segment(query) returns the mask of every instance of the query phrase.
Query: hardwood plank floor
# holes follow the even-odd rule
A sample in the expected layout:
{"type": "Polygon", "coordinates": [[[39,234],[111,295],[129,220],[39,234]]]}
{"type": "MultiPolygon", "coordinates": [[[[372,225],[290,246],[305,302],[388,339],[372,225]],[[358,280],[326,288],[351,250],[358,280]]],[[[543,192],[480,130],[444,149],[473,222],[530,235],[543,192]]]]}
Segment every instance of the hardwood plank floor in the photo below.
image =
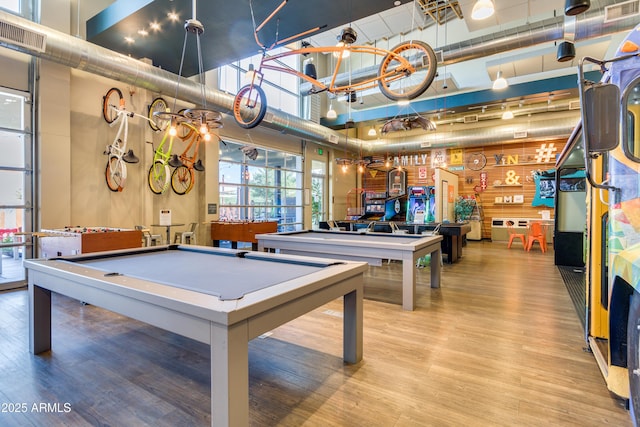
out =
{"type": "MultiPolygon", "coordinates": [[[[553,261],[553,252],[508,250],[505,243],[469,242],[459,263],[444,266],[441,289],[429,288],[429,267],[418,271],[417,309],[411,313],[401,310],[400,264],[393,263],[370,269],[367,277],[364,307],[364,360],[354,367],[342,363],[342,304],[338,299],[250,343],[250,420],[252,426],[570,426],[632,425],[623,401],[610,396],[592,355],[583,351],[585,345],[580,322],[553,261]]],[[[54,294],[53,313],[53,351],[36,357],[28,353],[28,296],[26,290],[0,292],[0,409],[9,409],[8,405],[26,403],[26,413],[0,412],[0,426],[74,426],[97,425],[128,426],[189,426],[210,424],[209,351],[208,346],[77,301],[54,294]],[[59,405],[53,414],[32,410],[41,403],[59,405]]]]}

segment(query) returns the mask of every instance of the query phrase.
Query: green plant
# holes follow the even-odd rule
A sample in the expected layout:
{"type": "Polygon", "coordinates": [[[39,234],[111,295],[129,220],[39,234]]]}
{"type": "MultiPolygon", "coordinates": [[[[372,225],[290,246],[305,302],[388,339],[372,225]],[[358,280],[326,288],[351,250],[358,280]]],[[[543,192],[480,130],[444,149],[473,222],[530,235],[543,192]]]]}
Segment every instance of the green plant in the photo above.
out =
{"type": "Polygon", "coordinates": [[[472,213],[474,209],[475,205],[475,199],[471,196],[466,197],[462,196],[459,196],[455,203],[454,211],[455,211],[456,222],[459,222],[468,220],[472,213]]]}

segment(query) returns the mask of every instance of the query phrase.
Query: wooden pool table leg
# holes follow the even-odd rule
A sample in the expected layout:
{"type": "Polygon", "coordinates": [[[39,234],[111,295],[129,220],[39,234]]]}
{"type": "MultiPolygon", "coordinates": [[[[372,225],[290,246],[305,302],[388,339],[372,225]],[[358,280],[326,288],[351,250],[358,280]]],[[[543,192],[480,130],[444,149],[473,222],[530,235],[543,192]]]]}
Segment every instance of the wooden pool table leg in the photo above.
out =
{"type": "Polygon", "coordinates": [[[29,327],[29,343],[31,354],[38,354],[47,351],[51,349],[51,291],[32,284],[29,284],[30,304],[29,327]]]}
{"type": "Polygon", "coordinates": [[[228,327],[211,322],[211,426],[249,426],[249,407],[248,326],[246,321],[228,327]]]}

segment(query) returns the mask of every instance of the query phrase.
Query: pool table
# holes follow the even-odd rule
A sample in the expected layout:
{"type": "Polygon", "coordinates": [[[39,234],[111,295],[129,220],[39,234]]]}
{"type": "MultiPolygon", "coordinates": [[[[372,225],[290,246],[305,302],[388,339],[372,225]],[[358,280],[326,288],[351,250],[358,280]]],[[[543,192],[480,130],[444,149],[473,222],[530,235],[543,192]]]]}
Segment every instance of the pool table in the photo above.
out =
{"type": "MultiPolygon", "coordinates": [[[[350,260],[365,261],[371,265],[378,266],[382,265],[382,261],[388,259],[401,261],[403,274],[402,281],[402,305],[404,310],[415,310],[416,272],[416,260],[430,253],[432,260],[441,260],[441,236],[429,236],[402,234],[353,232],[317,230],[305,230],[288,232],[263,234],[255,235],[258,242],[258,249],[262,251],[270,249],[278,250],[282,253],[335,258],[342,260],[350,260]]],[[[441,270],[440,262],[431,262],[431,288],[440,288],[441,270]]]]}
{"type": "Polygon", "coordinates": [[[349,363],[358,363],[362,357],[363,274],[367,267],[365,263],[340,262],[330,259],[313,259],[294,256],[194,246],[170,245],[47,259],[26,260],[24,264],[28,270],[30,306],[30,352],[37,354],[51,349],[51,292],[59,293],[130,317],[210,345],[211,357],[211,424],[217,426],[245,426],[249,424],[249,400],[248,341],[258,336],[339,297],[343,297],[344,314],[343,327],[343,359],[349,363]]]}

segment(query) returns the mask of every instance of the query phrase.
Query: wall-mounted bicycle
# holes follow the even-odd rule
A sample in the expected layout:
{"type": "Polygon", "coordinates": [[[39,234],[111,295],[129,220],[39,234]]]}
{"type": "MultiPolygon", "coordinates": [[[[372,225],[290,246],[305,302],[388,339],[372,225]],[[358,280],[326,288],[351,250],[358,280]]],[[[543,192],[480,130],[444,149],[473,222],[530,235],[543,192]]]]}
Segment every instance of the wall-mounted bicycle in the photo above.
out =
{"type": "MultiPolygon", "coordinates": [[[[154,117],[159,130],[166,131],[158,147],[154,151],[154,158],[148,173],[148,181],[151,191],[156,194],[163,194],[171,183],[172,190],[177,194],[183,195],[191,191],[195,183],[195,171],[204,171],[204,167],[199,156],[199,147],[201,142],[209,140],[213,135],[208,131],[222,127],[222,114],[210,110],[192,109],[181,110],[177,113],[171,113],[167,108],[163,111],[154,107],[155,99],[149,110],[149,115],[154,117]],[[187,143],[182,153],[178,154],[172,154],[174,136],[187,143]],[[205,114],[207,118],[206,133],[194,125],[205,114]],[[170,167],[176,168],[170,173],[170,167]]],[[[167,106],[163,100],[158,102],[158,104],[167,106]]]]}
{"type": "Polygon", "coordinates": [[[125,101],[122,92],[117,88],[111,88],[103,98],[102,109],[103,117],[108,124],[112,127],[118,124],[118,129],[112,143],[106,147],[104,152],[108,157],[105,172],[106,184],[111,191],[120,192],[123,190],[127,176],[127,163],[138,163],[139,160],[127,145],[128,135],[128,120],[137,116],[149,121],[149,119],[144,116],[125,109],[125,101]]]}
{"type": "Polygon", "coordinates": [[[338,95],[344,94],[350,96],[356,92],[377,86],[386,97],[392,100],[410,100],[422,95],[435,79],[437,59],[433,50],[426,42],[414,40],[401,43],[390,50],[364,45],[353,45],[357,36],[352,28],[343,29],[340,39],[342,43],[338,46],[320,47],[305,47],[273,55],[268,55],[269,50],[320,29],[315,28],[281,40],[277,40],[269,47],[265,46],[258,37],[259,32],[286,4],[290,0],[285,0],[257,27],[252,4],[250,0],[251,14],[253,23],[255,40],[263,52],[260,64],[253,74],[251,82],[240,89],[234,98],[233,109],[234,118],[241,127],[248,129],[257,126],[264,118],[267,108],[267,102],[265,93],[261,86],[263,79],[263,70],[279,71],[297,76],[313,85],[310,93],[327,92],[338,95]],[[378,69],[376,77],[361,80],[344,85],[337,85],[336,81],[342,61],[347,53],[371,54],[383,57],[378,69]],[[336,59],[335,67],[328,84],[319,81],[314,73],[305,74],[283,64],[280,59],[293,55],[307,55],[312,53],[333,54],[336,59]]]}

